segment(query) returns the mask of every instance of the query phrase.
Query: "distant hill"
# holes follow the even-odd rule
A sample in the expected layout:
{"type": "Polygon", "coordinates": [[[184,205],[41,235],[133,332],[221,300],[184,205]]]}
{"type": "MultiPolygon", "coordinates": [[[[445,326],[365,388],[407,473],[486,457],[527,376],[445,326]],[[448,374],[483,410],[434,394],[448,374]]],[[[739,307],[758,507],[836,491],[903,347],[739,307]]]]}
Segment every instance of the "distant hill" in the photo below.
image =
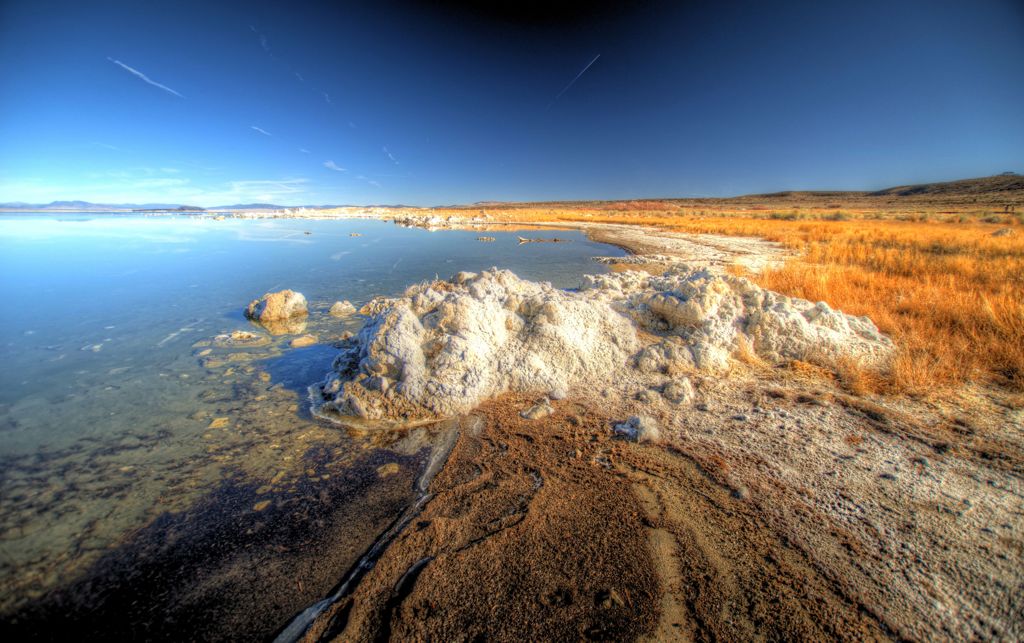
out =
{"type": "Polygon", "coordinates": [[[939,196],[954,195],[961,196],[1024,191],[1024,176],[1010,172],[989,177],[893,187],[869,193],[869,196],[939,196]]]}
{"type": "Polygon", "coordinates": [[[208,209],[211,210],[281,210],[291,206],[284,206],[267,203],[251,203],[249,204],[240,204],[216,206],[208,209]]]}
{"type": "MultiPolygon", "coordinates": [[[[280,210],[290,207],[267,203],[238,204],[219,206],[211,208],[204,208],[196,206],[170,203],[145,203],[141,204],[127,203],[95,203],[78,200],[65,200],[41,204],[34,204],[22,202],[14,202],[0,203],[0,209],[10,210],[15,209],[33,210],[80,211],[161,211],[200,212],[214,210],[280,210]]],[[[308,207],[323,207],[321,206],[304,206],[308,207]]]]}
{"type": "Polygon", "coordinates": [[[83,211],[145,211],[164,210],[187,211],[205,211],[201,207],[178,204],[156,203],[134,204],[105,204],[76,200],[71,201],[55,201],[45,204],[32,204],[21,202],[14,202],[0,203],[0,209],[11,210],[22,209],[26,210],[83,211]]]}
{"type": "Polygon", "coordinates": [[[745,195],[732,198],[740,199],[755,198],[761,199],[802,198],[838,198],[863,197],[904,197],[927,196],[956,196],[960,197],[1024,191],[1024,176],[1013,172],[1008,172],[994,176],[959,180],[953,181],[897,186],[875,191],[829,191],[815,190],[783,191],[771,193],[745,195]]]}

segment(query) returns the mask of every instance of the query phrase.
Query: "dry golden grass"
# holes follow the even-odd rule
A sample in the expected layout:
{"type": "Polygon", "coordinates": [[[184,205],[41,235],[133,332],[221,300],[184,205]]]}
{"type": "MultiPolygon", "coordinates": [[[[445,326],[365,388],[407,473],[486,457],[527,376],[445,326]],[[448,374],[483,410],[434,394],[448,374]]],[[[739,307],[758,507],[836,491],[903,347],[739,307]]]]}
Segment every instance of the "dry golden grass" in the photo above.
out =
{"type": "Polygon", "coordinates": [[[851,389],[860,392],[872,390],[924,393],[938,386],[990,379],[1019,388],[1024,387],[1024,236],[1019,232],[1004,236],[992,236],[998,226],[978,224],[949,224],[886,221],[808,222],[722,219],[683,223],[674,227],[690,231],[759,236],[774,240],[799,251],[799,257],[784,266],[752,277],[763,287],[814,301],[822,301],[851,314],[868,316],[897,343],[898,351],[888,372],[880,379],[849,364],[837,374],[851,389]]]}
{"type": "MultiPolygon", "coordinates": [[[[921,394],[969,381],[992,381],[1024,390],[1024,234],[1019,215],[982,209],[896,211],[809,206],[782,213],[763,206],[673,206],[657,209],[658,203],[639,202],[615,205],[485,208],[486,215],[493,220],[515,222],[546,221],[640,224],[687,232],[761,237],[778,242],[794,250],[797,257],[782,267],[751,277],[763,287],[814,301],[823,301],[853,315],[867,315],[897,344],[897,354],[885,373],[866,372],[856,364],[843,364],[835,375],[851,392],[901,392],[921,394]],[[1014,232],[1003,237],[992,234],[1009,225],[1014,232]]],[[[454,209],[438,213],[457,218],[478,212],[454,209]]]]}

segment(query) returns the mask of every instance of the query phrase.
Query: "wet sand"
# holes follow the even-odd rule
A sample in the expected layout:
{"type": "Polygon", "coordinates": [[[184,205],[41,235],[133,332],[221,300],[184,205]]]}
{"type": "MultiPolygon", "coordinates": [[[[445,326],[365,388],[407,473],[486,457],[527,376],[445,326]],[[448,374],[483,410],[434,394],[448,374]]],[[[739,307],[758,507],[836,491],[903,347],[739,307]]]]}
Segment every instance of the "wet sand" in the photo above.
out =
{"type": "Polygon", "coordinates": [[[755,504],[744,499],[680,450],[613,439],[608,418],[591,406],[568,401],[556,403],[556,414],[539,421],[523,420],[518,414],[532,400],[510,394],[482,406],[478,412],[486,418],[478,435],[463,434],[431,487],[435,496],[411,526],[395,540],[355,592],[318,621],[305,640],[549,640],[840,639],[859,640],[893,637],[890,628],[782,534],[772,529],[755,504]]]}
{"type": "Polygon", "coordinates": [[[403,457],[387,451],[371,450],[340,471],[331,464],[343,460],[332,449],[313,448],[303,457],[303,465],[316,474],[298,479],[285,490],[270,496],[245,474],[225,480],[188,511],[166,513],[107,552],[79,578],[0,618],[0,637],[4,640],[260,640],[268,638],[295,613],[323,596],[413,498],[413,484],[430,449],[403,457]]]}

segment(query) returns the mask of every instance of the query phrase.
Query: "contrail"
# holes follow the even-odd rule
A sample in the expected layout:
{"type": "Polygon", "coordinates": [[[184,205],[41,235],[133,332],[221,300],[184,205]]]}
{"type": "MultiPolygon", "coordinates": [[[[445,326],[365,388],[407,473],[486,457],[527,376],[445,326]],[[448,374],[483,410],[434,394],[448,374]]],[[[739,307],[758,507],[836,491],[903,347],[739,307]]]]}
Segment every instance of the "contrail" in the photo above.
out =
{"type": "Polygon", "coordinates": [[[172,94],[180,98],[185,98],[180,93],[166,86],[152,80],[141,72],[129,66],[118,60],[108,57],[107,59],[111,62],[127,71],[140,79],[146,83],[172,94]]]}
{"type": "Polygon", "coordinates": [[[549,104],[548,109],[594,64],[600,56],[600,54],[598,54],[563,88],[549,104]]]}

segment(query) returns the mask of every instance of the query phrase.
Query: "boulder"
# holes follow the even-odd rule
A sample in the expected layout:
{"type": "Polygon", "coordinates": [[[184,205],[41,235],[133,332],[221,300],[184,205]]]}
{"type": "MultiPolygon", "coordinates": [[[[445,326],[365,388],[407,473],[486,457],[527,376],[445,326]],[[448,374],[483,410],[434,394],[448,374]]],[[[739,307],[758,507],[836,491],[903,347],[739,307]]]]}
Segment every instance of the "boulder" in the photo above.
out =
{"type": "Polygon", "coordinates": [[[265,322],[281,321],[306,316],[308,313],[306,299],[302,294],[291,290],[284,290],[265,294],[259,299],[251,301],[245,312],[246,317],[254,321],[265,322]]]}
{"type": "Polygon", "coordinates": [[[660,440],[661,437],[660,430],[655,420],[647,416],[632,416],[625,422],[617,424],[613,427],[614,434],[625,437],[628,440],[639,442],[654,442],[660,440]]]}
{"type": "Polygon", "coordinates": [[[668,372],[673,369],[686,369],[690,364],[698,370],[721,371],[726,370],[733,354],[742,346],[750,346],[759,357],[770,363],[799,359],[831,364],[850,359],[869,365],[877,364],[891,355],[892,344],[867,317],[855,317],[832,309],[824,302],[815,303],[762,289],[748,279],[714,272],[705,268],[697,269],[679,266],[660,276],[650,276],[635,272],[587,276],[581,289],[594,297],[609,301],[627,313],[645,330],[666,339],[637,356],[636,366],[641,370],[668,372]]]}
{"type": "MultiPolygon", "coordinates": [[[[578,291],[559,290],[546,283],[529,282],[504,269],[458,274],[450,280],[426,282],[409,287],[401,297],[373,299],[358,311],[369,318],[356,337],[342,343],[328,378],[311,389],[314,412],[328,419],[396,420],[405,423],[467,413],[483,401],[505,392],[549,392],[555,399],[606,390],[631,368],[662,381],[661,396],[674,403],[692,403],[694,390],[685,374],[726,371],[737,353],[751,351],[770,364],[799,358],[828,366],[852,359],[870,366],[888,359],[893,345],[868,318],[846,315],[827,306],[765,290],[744,278],[680,266],[658,277],[634,271],[588,276],[578,291]],[[643,347],[638,330],[655,340],[643,347]]],[[[657,400],[657,392],[647,390],[646,401],[657,400]]]]}
{"type": "Polygon", "coordinates": [[[336,317],[347,317],[356,314],[357,310],[353,304],[347,300],[337,301],[331,306],[329,312],[330,315],[336,317]]]}
{"type": "Polygon", "coordinates": [[[691,404],[695,398],[695,391],[690,379],[685,376],[679,379],[670,381],[663,386],[661,392],[663,397],[669,401],[678,404],[691,404]]]}
{"type": "Polygon", "coordinates": [[[483,401],[504,392],[556,391],[566,394],[582,382],[603,382],[625,366],[639,347],[635,326],[629,319],[605,303],[580,294],[521,279],[507,270],[490,270],[477,275],[462,273],[450,281],[427,282],[409,288],[401,298],[373,300],[362,309],[370,318],[355,338],[343,347],[327,380],[313,389],[314,409],[324,417],[353,416],[369,419],[445,417],[470,411],[483,401]],[[383,392],[375,385],[382,376],[394,384],[383,392]]]}

